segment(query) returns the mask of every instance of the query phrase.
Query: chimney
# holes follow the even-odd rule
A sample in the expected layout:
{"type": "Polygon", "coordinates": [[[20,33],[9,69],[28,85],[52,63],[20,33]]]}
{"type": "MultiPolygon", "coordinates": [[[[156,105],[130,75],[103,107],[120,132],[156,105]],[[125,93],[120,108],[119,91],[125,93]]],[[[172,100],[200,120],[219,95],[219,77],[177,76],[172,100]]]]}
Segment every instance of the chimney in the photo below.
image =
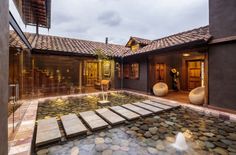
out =
{"type": "Polygon", "coordinates": [[[225,38],[233,36],[236,36],[236,11],[235,13],[236,7],[236,0],[209,0],[209,27],[210,33],[213,37],[213,39],[225,38]]]}
{"type": "Polygon", "coordinates": [[[105,40],[105,44],[108,44],[108,37],[106,37],[105,40]]]}

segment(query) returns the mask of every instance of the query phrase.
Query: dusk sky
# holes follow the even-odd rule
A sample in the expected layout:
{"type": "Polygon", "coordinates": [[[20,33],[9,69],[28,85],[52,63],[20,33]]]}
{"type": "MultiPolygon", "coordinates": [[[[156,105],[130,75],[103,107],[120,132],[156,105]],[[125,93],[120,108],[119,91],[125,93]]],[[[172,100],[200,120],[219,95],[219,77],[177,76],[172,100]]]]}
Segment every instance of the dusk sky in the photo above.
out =
{"type": "MultiPolygon", "coordinates": [[[[180,32],[203,26],[208,25],[208,0],[128,0],[52,0],[51,22],[51,26],[50,30],[41,28],[39,33],[45,34],[61,36],[73,38],[105,42],[105,37],[109,37],[109,42],[117,44],[125,44],[128,40],[130,36],[134,36],[149,39],[156,39],[180,32]]],[[[21,20],[12,0],[10,0],[10,9],[23,31],[35,33],[35,27],[25,26],[21,20]]]]}

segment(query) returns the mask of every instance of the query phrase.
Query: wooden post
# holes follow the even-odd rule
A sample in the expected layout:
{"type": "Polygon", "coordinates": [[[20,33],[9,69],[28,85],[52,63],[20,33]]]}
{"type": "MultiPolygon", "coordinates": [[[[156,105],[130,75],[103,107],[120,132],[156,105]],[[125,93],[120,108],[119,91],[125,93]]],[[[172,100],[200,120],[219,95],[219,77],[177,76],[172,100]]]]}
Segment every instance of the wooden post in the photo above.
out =
{"type": "Polygon", "coordinates": [[[3,0],[1,1],[0,2],[0,20],[1,18],[0,27],[1,28],[0,35],[0,155],[7,155],[8,153],[8,121],[7,123],[8,115],[8,105],[7,107],[8,101],[8,92],[9,88],[8,86],[9,66],[9,9],[8,11],[9,5],[9,1],[7,0],[3,0]]]}
{"type": "Polygon", "coordinates": [[[80,61],[79,64],[79,90],[81,94],[82,91],[82,61],[80,61]]]}

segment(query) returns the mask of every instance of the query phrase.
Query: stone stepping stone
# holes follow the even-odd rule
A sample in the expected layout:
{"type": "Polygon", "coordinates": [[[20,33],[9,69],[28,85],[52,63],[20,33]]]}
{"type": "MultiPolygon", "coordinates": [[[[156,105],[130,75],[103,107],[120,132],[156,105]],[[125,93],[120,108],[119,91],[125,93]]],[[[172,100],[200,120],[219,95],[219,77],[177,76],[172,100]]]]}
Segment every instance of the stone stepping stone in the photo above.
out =
{"type": "Polygon", "coordinates": [[[87,132],[87,129],[81,121],[77,116],[76,114],[71,114],[62,116],[61,117],[62,124],[63,126],[67,137],[70,137],[75,136],[79,134],[83,134],[87,132]]]}
{"type": "Polygon", "coordinates": [[[87,112],[82,112],[78,114],[81,116],[81,117],[89,127],[92,131],[100,129],[105,128],[108,126],[108,123],[106,122],[93,111],[85,111],[87,112]]]}
{"type": "Polygon", "coordinates": [[[134,105],[145,109],[151,111],[155,113],[163,111],[163,109],[157,107],[151,106],[151,105],[139,102],[135,102],[137,103],[133,103],[134,105]]]}
{"type": "Polygon", "coordinates": [[[36,145],[37,147],[43,145],[58,141],[61,139],[61,135],[58,124],[56,118],[57,117],[55,117],[47,119],[39,120],[38,121],[37,126],[36,141],[36,145]]]}
{"type": "Polygon", "coordinates": [[[136,119],[140,117],[141,116],[127,109],[120,106],[112,106],[114,107],[110,107],[109,109],[122,116],[126,119],[128,120],[132,120],[136,119]]]}
{"type": "Polygon", "coordinates": [[[180,107],[180,105],[176,103],[173,103],[177,101],[171,101],[160,100],[154,99],[156,100],[152,99],[151,101],[155,102],[168,106],[175,108],[180,107]],[[170,103],[172,102],[172,104],[170,103]]]}
{"type": "Polygon", "coordinates": [[[134,105],[130,104],[126,104],[121,106],[124,107],[142,116],[147,116],[153,113],[154,112],[149,111],[134,105]]]}
{"type": "Polygon", "coordinates": [[[142,101],[142,102],[150,105],[153,106],[164,109],[165,110],[172,109],[173,107],[166,105],[160,104],[160,103],[149,100],[144,100],[146,101],[142,101]]]}
{"type": "Polygon", "coordinates": [[[97,108],[96,113],[100,116],[105,120],[108,122],[110,123],[108,124],[114,125],[122,123],[126,120],[117,114],[106,108],[102,108],[104,109],[98,109],[97,108]]]}

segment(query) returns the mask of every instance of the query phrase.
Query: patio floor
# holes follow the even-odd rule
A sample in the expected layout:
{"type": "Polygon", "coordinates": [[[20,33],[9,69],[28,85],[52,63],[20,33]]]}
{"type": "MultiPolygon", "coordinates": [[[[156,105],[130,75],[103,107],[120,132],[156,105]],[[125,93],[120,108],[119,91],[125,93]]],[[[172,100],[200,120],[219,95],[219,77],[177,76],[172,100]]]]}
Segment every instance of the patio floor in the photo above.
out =
{"type": "Polygon", "coordinates": [[[190,102],[188,97],[189,93],[188,91],[181,91],[177,92],[173,91],[169,91],[167,96],[163,97],[161,98],[163,98],[176,101],[189,104],[190,102]]]}

